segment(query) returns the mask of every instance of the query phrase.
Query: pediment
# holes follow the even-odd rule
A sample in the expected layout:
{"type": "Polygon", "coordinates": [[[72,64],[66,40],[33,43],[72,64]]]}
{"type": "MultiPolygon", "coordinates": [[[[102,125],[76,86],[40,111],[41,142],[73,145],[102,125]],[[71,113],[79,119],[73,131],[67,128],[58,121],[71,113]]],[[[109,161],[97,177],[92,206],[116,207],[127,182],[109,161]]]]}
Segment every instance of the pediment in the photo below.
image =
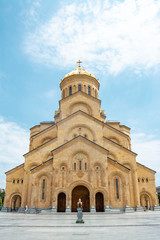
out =
{"type": "Polygon", "coordinates": [[[59,151],[61,151],[61,150],[72,146],[79,145],[80,148],[83,148],[84,145],[87,145],[93,148],[98,150],[99,151],[105,153],[103,154],[107,154],[109,151],[108,149],[104,148],[101,146],[95,143],[88,139],[84,138],[84,137],[79,135],[79,136],[76,137],[67,142],[56,148],[51,151],[53,155],[59,151]]]}

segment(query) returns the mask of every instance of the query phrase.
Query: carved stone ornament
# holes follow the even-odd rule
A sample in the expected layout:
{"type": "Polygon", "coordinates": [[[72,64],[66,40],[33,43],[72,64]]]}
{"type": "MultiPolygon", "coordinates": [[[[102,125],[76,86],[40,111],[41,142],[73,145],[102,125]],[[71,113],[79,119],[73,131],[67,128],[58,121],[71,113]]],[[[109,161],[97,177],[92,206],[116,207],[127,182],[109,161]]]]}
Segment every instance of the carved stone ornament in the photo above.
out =
{"type": "Polygon", "coordinates": [[[84,176],[84,172],[82,170],[78,170],[77,175],[80,179],[81,178],[84,176]]]}

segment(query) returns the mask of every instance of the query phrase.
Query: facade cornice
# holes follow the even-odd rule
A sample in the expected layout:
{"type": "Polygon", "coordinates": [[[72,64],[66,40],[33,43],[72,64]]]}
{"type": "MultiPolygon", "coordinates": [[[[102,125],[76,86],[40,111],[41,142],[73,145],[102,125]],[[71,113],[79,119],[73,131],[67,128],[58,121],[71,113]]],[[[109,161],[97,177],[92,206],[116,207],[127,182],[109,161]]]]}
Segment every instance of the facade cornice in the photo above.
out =
{"type": "Polygon", "coordinates": [[[112,129],[121,134],[127,137],[128,138],[130,138],[129,135],[128,135],[113,127],[108,124],[107,123],[100,120],[87,113],[86,113],[81,110],[79,110],[62,119],[56,123],[54,123],[54,124],[50,126],[45,129],[44,129],[41,131],[32,136],[33,137],[38,135],[47,130],[48,130],[53,127],[57,125],[63,121],[64,121],[76,114],[81,113],[95,120],[105,126],[107,126],[112,129]]]}
{"type": "Polygon", "coordinates": [[[136,162],[136,163],[149,170],[155,173],[156,173],[156,171],[149,168],[142,164],[138,162],[136,162]]]}
{"type": "Polygon", "coordinates": [[[23,155],[24,156],[25,156],[31,153],[41,147],[49,143],[57,138],[58,137],[55,137],[46,142],[42,144],[28,152],[23,155]]]}
{"type": "Polygon", "coordinates": [[[127,151],[137,156],[138,154],[130,150],[119,144],[108,138],[104,136],[102,137],[107,140],[121,148],[122,148],[127,151]]]}
{"type": "Polygon", "coordinates": [[[119,165],[129,171],[132,170],[128,168],[122,164],[121,164],[115,160],[111,159],[113,158],[108,157],[108,159],[109,159],[114,162],[114,163],[119,165]]]}
{"type": "Polygon", "coordinates": [[[30,171],[32,171],[42,166],[44,166],[44,165],[54,159],[52,158],[50,158],[50,159],[46,161],[41,164],[40,164],[37,166],[31,169],[30,171]]]}
{"type": "Polygon", "coordinates": [[[19,170],[19,168],[20,168],[25,164],[23,163],[19,165],[4,173],[6,174],[10,173],[8,172],[19,170]]]}

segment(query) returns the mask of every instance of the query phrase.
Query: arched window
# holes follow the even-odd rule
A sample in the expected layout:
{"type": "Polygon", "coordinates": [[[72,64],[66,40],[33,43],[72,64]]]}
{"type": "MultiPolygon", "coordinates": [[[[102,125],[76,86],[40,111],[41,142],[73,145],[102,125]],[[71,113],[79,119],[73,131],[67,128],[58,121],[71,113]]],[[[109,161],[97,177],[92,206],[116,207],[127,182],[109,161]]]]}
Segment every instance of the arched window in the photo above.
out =
{"type": "Polygon", "coordinates": [[[15,184],[15,178],[13,181],[13,184],[15,184]]]}
{"type": "Polygon", "coordinates": [[[69,90],[69,95],[72,95],[72,87],[70,85],[69,90]]]}
{"type": "Polygon", "coordinates": [[[87,170],[87,163],[85,161],[85,170],[87,170]]]}
{"type": "Polygon", "coordinates": [[[138,182],[140,182],[140,178],[138,178],[138,182]]]}
{"type": "Polygon", "coordinates": [[[142,178],[142,182],[144,183],[144,178],[142,178]]]}
{"type": "Polygon", "coordinates": [[[23,178],[21,181],[21,184],[23,184],[23,178]]]}
{"type": "Polygon", "coordinates": [[[95,88],[95,96],[97,99],[97,90],[95,88]]]}
{"type": "Polygon", "coordinates": [[[19,184],[19,180],[17,180],[17,184],[19,184]]]}
{"type": "Polygon", "coordinates": [[[148,178],[146,178],[146,182],[148,182],[148,178]]]}
{"type": "Polygon", "coordinates": [[[79,170],[83,169],[82,168],[81,164],[82,164],[81,160],[79,160],[79,170]]]}
{"type": "Polygon", "coordinates": [[[74,170],[76,170],[76,163],[74,163],[74,170]]]}
{"type": "Polygon", "coordinates": [[[81,91],[81,85],[78,85],[78,91],[81,91]]]}
{"type": "Polygon", "coordinates": [[[88,95],[91,95],[91,89],[89,85],[88,88],[88,95]]]}
{"type": "Polygon", "coordinates": [[[63,89],[63,98],[65,98],[65,91],[63,89]]]}
{"type": "Polygon", "coordinates": [[[116,185],[116,196],[118,200],[119,198],[119,190],[118,183],[118,179],[116,177],[115,181],[116,185]]]}
{"type": "Polygon", "coordinates": [[[42,198],[44,201],[45,197],[45,179],[43,179],[42,186],[42,198]]]}

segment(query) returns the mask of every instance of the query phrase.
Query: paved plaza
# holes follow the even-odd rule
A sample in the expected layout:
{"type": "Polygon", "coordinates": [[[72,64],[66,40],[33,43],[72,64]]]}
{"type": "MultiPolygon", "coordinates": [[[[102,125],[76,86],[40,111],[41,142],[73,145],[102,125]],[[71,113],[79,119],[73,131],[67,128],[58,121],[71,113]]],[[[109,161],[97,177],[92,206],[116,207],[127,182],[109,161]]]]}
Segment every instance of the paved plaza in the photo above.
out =
{"type": "Polygon", "coordinates": [[[67,214],[63,214],[59,213],[47,215],[37,214],[36,215],[28,214],[27,215],[18,213],[4,213],[0,212],[0,240],[24,240],[28,239],[45,240],[52,239],[56,240],[63,239],[74,239],[79,240],[92,239],[101,240],[105,239],[114,240],[114,239],[119,240],[125,239],[130,240],[134,239],[135,240],[146,240],[151,239],[153,240],[160,239],[160,212],[146,211],[148,212],[138,212],[122,214],[112,214],[108,215],[104,213],[98,213],[94,214],[90,213],[85,213],[83,218],[85,222],[84,224],[76,224],[76,213],[67,214]]]}

